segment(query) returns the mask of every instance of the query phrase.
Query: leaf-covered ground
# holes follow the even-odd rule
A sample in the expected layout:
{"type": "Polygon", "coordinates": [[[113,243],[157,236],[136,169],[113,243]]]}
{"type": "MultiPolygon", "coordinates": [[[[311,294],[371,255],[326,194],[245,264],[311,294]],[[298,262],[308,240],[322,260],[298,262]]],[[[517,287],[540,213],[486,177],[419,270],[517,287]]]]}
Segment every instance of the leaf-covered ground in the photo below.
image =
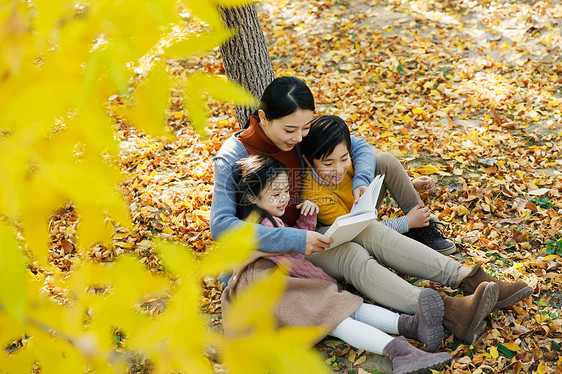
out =
{"type": "MultiPolygon", "coordinates": [[[[304,0],[300,1],[269,0],[258,8],[276,74],[299,76],[311,86],[318,104],[316,112],[342,115],[356,133],[381,150],[394,153],[412,175],[428,174],[437,179],[439,190],[429,198],[433,212],[447,225],[447,234],[459,244],[457,258],[469,266],[483,262],[490,273],[507,280],[523,279],[534,288],[533,297],[512,307],[491,314],[486,332],[472,347],[449,337],[442,348],[455,356],[445,373],[562,372],[562,277],[559,266],[562,257],[562,59],[562,6],[555,1],[475,0],[435,1],[304,0]]],[[[114,119],[121,138],[121,165],[126,178],[121,189],[128,199],[135,226],[132,233],[117,232],[112,246],[91,248],[90,256],[107,262],[124,252],[134,251],[152,269],[159,270],[159,264],[148,239],[155,235],[187,242],[195,253],[204,253],[211,242],[208,226],[213,177],[211,158],[237,127],[233,108],[211,103],[212,116],[208,139],[202,140],[191,130],[179,96],[173,98],[168,122],[178,137],[175,141],[151,139],[137,132],[121,119],[114,119]]],[[[317,345],[336,372],[360,373],[389,370],[388,362],[334,340],[326,340],[317,345]]],[[[77,259],[74,247],[77,219],[71,206],[52,218],[51,265],[66,272],[77,259]]],[[[219,72],[223,70],[218,52],[194,61],[170,61],[168,69],[178,76],[196,70],[219,72]]],[[[218,325],[220,286],[211,278],[203,280],[207,295],[201,305],[218,325]]],[[[400,213],[391,201],[381,212],[389,217],[400,213]]],[[[415,284],[443,289],[440,285],[412,278],[415,284]]]]}

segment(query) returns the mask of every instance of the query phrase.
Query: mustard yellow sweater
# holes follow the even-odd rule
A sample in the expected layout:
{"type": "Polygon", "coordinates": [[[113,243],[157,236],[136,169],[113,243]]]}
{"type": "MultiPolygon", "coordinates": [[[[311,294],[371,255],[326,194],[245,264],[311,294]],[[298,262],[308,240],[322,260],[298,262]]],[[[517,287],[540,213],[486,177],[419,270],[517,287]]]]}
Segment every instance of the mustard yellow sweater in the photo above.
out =
{"type": "MultiPolygon", "coordinates": [[[[319,207],[318,222],[323,225],[330,225],[335,221],[337,217],[350,213],[354,200],[352,183],[354,175],[353,167],[351,166],[344,177],[341,183],[336,187],[331,187],[327,186],[312,176],[310,169],[307,170],[301,193],[301,199],[315,202],[319,207]]],[[[409,228],[408,218],[405,215],[400,217],[382,221],[381,223],[401,233],[407,232],[409,228]]]]}
{"type": "Polygon", "coordinates": [[[330,187],[323,184],[314,178],[311,174],[310,169],[307,170],[301,193],[301,199],[308,200],[315,202],[319,207],[318,222],[324,225],[331,225],[337,217],[349,213],[354,201],[352,189],[352,183],[354,175],[353,167],[350,167],[340,184],[336,187],[330,187]]]}

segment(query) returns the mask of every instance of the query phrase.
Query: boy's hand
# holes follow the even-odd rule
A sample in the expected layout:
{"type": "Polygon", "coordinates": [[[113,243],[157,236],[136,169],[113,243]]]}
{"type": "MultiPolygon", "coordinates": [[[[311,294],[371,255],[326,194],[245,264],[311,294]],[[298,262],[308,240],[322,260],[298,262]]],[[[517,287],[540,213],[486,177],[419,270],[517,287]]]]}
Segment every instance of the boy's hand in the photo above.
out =
{"type": "Polygon", "coordinates": [[[306,238],[306,242],[305,255],[310,255],[310,254],[323,251],[329,247],[333,241],[333,239],[329,237],[314,231],[307,231],[306,238]]]}
{"type": "Polygon", "coordinates": [[[430,212],[429,207],[422,205],[424,204],[420,201],[406,214],[409,224],[409,228],[416,228],[425,227],[429,225],[430,217],[430,212]]]}
{"type": "Polygon", "coordinates": [[[301,209],[301,215],[307,216],[308,215],[313,215],[318,214],[319,210],[319,208],[317,204],[309,200],[305,200],[304,202],[296,206],[297,209],[301,209]]]}
{"type": "Polygon", "coordinates": [[[428,194],[433,192],[435,188],[435,181],[430,177],[426,176],[423,176],[416,178],[411,182],[418,193],[427,192],[428,194]]]}
{"type": "Polygon", "coordinates": [[[359,200],[359,199],[367,189],[367,186],[359,186],[352,191],[354,199],[354,204],[357,204],[359,200]]]}

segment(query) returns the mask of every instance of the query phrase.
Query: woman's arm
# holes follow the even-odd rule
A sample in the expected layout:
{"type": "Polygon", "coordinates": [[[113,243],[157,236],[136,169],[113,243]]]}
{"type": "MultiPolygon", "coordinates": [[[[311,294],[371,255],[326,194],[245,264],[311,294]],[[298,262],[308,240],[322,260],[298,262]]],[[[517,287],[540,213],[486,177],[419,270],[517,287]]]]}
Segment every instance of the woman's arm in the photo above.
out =
{"type": "MultiPolygon", "coordinates": [[[[213,198],[211,208],[210,222],[211,236],[215,240],[224,232],[241,224],[243,222],[236,217],[236,183],[234,169],[235,158],[231,153],[224,156],[216,156],[214,163],[214,177],[215,181],[213,198]]],[[[258,244],[258,249],[267,252],[286,252],[293,251],[304,254],[306,247],[306,231],[292,228],[274,228],[266,227],[262,225],[253,224],[257,232],[258,244]]]]}
{"type": "Polygon", "coordinates": [[[352,186],[353,191],[360,186],[368,186],[373,179],[375,172],[376,160],[375,155],[370,145],[363,139],[351,136],[351,157],[354,170],[354,176],[352,186]]]}

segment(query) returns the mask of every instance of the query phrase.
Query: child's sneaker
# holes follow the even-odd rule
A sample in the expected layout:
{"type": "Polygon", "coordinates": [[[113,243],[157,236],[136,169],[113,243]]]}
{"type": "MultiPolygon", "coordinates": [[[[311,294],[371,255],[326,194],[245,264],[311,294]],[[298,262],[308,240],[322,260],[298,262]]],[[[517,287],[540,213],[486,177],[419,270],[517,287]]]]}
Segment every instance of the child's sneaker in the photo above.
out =
{"type": "Polygon", "coordinates": [[[449,239],[444,236],[439,227],[439,225],[444,225],[438,221],[430,220],[430,224],[426,227],[410,229],[405,235],[415,240],[424,244],[442,254],[447,255],[455,253],[457,249],[454,243],[449,239]]]}

